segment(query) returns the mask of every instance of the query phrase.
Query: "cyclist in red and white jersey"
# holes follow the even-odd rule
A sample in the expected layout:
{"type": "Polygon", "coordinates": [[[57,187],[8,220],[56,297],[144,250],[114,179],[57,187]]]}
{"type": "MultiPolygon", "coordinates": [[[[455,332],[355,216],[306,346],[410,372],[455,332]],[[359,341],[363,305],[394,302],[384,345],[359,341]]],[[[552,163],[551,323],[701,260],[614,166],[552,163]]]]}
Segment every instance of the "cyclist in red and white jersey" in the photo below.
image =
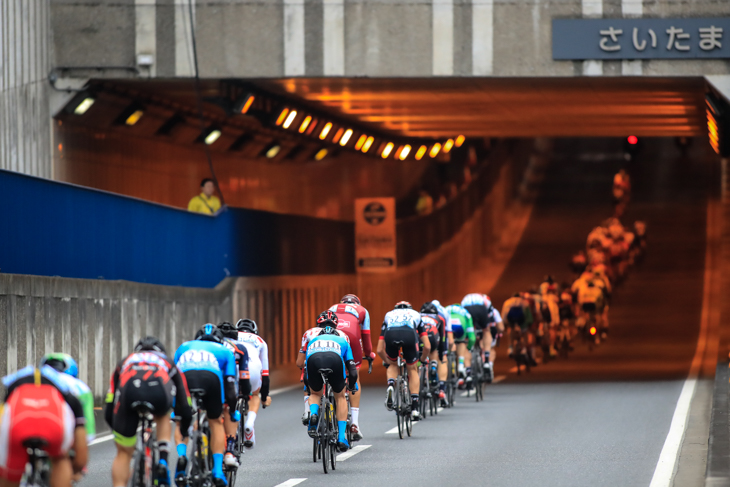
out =
{"type": "Polygon", "coordinates": [[[251,449],[255,446],[255,437],[254,424],[260,407],[263,403],[264,408],[271,404],[271,399],[269,395],[270,384],[269,373],[268,347],[266,343],[259,335],[258,325],[252,319],[240,319],[235,326],[238,331],[238,342],[242,343],[248,350],[248,363],[250,387],[252,391],[249,403],[249,410],[244,428],[244,447],[251,449]]]}
{"type": "MultiPolygon", "coordinates": [[[[342,297],[340,303],[332,306],[329,310],[335,313],[338,318],[337,329],[346,334],[350,342],[355,364],[359,371],[364,358],[375,359],[375,354],[372,350],[372,345],[370,335],[370,318],[368,310],[362,306],[359,298],[353,294],[348,294],[342,297]]],[[[350,409],[352,416],[352,424],[351,429],[353,441],[360,441],[363,437],[359,425],[359,415],[360,399],[362,390],[358,373],[358,392],[350,394],[350,409]]]]}

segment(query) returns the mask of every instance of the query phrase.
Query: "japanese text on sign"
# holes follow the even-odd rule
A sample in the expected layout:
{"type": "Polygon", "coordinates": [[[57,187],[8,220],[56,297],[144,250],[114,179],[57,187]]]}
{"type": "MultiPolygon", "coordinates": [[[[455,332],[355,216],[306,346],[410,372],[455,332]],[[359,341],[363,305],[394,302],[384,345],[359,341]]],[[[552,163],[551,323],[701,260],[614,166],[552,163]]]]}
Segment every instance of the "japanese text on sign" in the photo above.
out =
{"type": "Polygon", "coordinates": [[[724,37],[730,35],[730,18],[691,18],[687,19],[553,19],[553,60],[612,59],[681,59],[730,58],[730,41],[724,37]]]}

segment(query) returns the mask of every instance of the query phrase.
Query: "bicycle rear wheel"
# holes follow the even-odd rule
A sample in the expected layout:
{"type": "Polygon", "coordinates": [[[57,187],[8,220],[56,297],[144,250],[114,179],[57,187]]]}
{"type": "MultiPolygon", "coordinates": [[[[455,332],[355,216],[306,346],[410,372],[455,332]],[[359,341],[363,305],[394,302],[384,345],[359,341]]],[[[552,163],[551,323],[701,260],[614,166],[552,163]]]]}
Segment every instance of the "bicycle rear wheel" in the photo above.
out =
{"type": "MultiPolygon", "coordinates": [[[[405,414],[404,416],[405,428],[407,434],[410,438],[412,431],[412,420],[410,411],[410,407],[404,406],[404,410],[405,414]]],[[[407,385],[404,381],[401,386],[401,399],[403,404],[406,405],[410,405],[410,399],[409,390],[407,385]]]]}
{"type": "Polygon", "coordinates": [[[320,441],[321,457],[324,473],[328,473],[329,452],[330,446],[330,433],[329,429],[330,421],[329,417],[330,409],[327,397],[324,396],[322,406],[323,408],[321,416],[319,419],[320,425],[320,441]]]}
{"type": "Polygon", "coordinates": [[[132,467],[130,479],[128,483],[128,487],[144,487],[144,467],[145,469],[144,456],[143,451],[136,449],[133,458],[132,467]]]}
{"type": "Polygon", "coordinates": [[[316,436],[314,439],[313,437],[313,463],[316,463],[318,459],[319,449],[319,440],[316,436]]]}
{"type": "Polygon", "coordinates": [[[336,419],[333,414],[330,420],[331,424],[329,430],[331,431],[330,446],[330,465],[333,472],[336,468],[336,457],[337,453],[336,442],[338,438],[338,431],[336,425],[336,419]]]}
{"type": "Polygon", "coordinates": [[[399,376],[396,381],[396,387],[394,393],[395,405],[394,409],[396,414],[397,425],[399,437],[401,440],[404,437],[405,427],[403,415],[403,409],[404,405],[402,404],[400,392],[401,388],[401,379],[399,376]]]}

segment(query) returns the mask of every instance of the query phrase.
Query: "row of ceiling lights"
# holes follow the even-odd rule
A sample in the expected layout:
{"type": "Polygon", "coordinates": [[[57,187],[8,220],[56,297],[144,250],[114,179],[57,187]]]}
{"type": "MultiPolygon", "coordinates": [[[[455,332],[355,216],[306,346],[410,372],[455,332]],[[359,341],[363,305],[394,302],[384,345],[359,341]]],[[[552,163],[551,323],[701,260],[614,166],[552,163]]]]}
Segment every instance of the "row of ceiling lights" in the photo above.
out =
{"type": "MultiPolygon", "coordinates": [[[[440,142],[419,143],[397,142],[382,136],[375,136],[317,116],[289,107],[278,108],[273,125],[284,130],[319,139],[322,144],[327,142],[365,154],[376,154],[383,159],[393,158],[404,161],[412,154],[415,160],[421,160],[427,155],[435,159],[440,153],[447,154],[455,147],[460,147],[466,141],[463,135],[440,142]],[[377,147],[371,152],[377,140],[377,147]]],[[[253,108],[258,95],[247,93],[236,100],[233,105],[233,113],[256,116],[265,122],[266,116],[253,108]]],[[[69,104],[66,110],[77,115],[83,115],[89,110],[96,100],[92,93],[85,91],[78,94],[69,104]]],[[[144,107],[138,103],[133,103],[116,118],[116,123],[131,126],[135,125],[144,115],[144,107]]],[[[221,128],[214,125],[205,129],[197,140],[208,145],[214,144],[222,134],[221,128]]],[[[264,149],[263,154],[268,158],[274,158],[281,151],[281,145],[275,140],[264,149]]],[[[175,115],[161,127],[158,133],[169,133],[173,126],[182,121],[182,117],[175,115]]],[[[313,158],[318,161],[323,159],[331,152],[327,147],[321,147],[314,153],[313,158]]]]}

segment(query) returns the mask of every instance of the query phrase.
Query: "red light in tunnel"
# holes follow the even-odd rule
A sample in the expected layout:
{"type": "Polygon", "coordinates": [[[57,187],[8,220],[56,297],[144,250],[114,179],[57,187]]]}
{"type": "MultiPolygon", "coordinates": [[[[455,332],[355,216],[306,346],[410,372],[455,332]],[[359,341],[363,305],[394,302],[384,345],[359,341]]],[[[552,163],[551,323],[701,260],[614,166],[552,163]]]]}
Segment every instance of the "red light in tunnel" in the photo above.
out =
{"type": "Polygon", "coordinates": [[[628,135],[627,142],[631,145],[636,145],[638,142],[638,138],[634,135],[630,135],[629,137],[628,135]]]}
{"type": "Polygon", "coordinates": [[[594,326],[592,326],[589,330],[590,334],[592,335],[596,335],[597,331],[596,327],[594,326]]]}

